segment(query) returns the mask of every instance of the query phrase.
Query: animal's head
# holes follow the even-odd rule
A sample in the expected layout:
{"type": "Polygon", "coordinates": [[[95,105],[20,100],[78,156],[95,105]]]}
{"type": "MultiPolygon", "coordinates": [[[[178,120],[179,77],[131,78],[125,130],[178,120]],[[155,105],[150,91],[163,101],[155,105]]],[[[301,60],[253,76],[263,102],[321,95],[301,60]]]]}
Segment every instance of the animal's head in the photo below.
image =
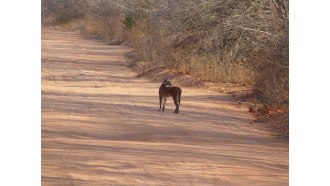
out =
{"type": "Polygon", "coordinates": [[[170,81],[167,77],[163,82],[163,85],[168,86],[172,86],[170,81]]]}

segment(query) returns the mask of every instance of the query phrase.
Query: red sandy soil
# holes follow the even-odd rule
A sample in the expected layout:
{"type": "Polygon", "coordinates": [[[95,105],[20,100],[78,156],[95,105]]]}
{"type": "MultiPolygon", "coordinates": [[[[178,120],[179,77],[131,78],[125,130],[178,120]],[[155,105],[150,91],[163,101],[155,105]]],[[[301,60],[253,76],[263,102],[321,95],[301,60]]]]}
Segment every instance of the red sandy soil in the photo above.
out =
{"type": "Polygon", "coordinates": [[[136,73],[129,69],[125,54],[129,51],[128,47],[104,45],[99,41],[86,39],[76,32],[65,32],[43,27],[42,34],[42,185],[183,185],[224,185],[228,186],[237,185],[252,185],[257,186],[288,185],[288,138],[269,135],[267,131],[260,130],[250,124],[254,119],[253,113],[248,112],[246,107],[237,105],[231,94],[220,93],[203,87],[184,86],[179,114],[172,114],[175,107],[172,100],[168,101],[165,112],[159,112],[158,91],[161,81],[151,81],[144,77],[137,77],[136,73]]]}

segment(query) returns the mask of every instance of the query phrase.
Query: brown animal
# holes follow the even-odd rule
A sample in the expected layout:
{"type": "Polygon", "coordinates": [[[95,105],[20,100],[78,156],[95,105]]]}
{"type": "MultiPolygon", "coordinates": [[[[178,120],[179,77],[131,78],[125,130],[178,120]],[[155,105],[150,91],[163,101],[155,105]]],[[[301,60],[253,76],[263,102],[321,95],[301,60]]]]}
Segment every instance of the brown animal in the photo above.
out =
{"type": "Polygon", "coordinates": [[[172,86],[171,82],[167,79],[165,79],[161,85],[159,89],[159,97],[160,107],[159,111],[164,111],[167,98],[171,96],[172,96],[173,99],[176,106],[174,113],[178,114],[179,110],[179,106],[181,97],[181,92],[182,92],[181,88],[174,86],[172,88],[172,86]],[[162,104],[163,98],[164,99],[163,106],[162,104]]]}

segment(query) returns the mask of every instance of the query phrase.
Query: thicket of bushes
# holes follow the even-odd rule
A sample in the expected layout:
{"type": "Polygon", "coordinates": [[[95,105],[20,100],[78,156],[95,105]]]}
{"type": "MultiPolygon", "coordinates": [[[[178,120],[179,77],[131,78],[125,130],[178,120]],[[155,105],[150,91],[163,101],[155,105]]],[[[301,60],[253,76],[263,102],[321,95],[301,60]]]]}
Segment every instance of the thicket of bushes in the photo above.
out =
{"type": "Polygon", "coordinates": [[[76,19],[83,19],[82,31],[88,34],[96,35],[106,40],[114,42],[124,42],[133,48],[140,58],[154,66],[166,66],[191,75],[215,82],[227,82],[253,86],[256,93],[266,102],[288,104],[289,79],[288,0],[187,0],[137,0],[133,1],[119,0],[97,0],[93,1],[81,0],[42,0],[43,17],[52,17],[55,23],[64,23],[76,19]]]}

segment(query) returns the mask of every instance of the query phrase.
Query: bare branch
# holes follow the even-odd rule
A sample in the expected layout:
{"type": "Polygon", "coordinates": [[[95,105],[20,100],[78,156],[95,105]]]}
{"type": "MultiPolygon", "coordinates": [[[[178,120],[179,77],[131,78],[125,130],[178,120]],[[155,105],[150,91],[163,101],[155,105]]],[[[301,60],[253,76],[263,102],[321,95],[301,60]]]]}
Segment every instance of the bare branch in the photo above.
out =
{"type": "Polygon", "coordinates": [[[241,26],[237,26],[240,28],[244,30],[248,30],[262,33],[275,37],[277,36],[271,33],[259,30],[250,28],[243,27],[241,26]]]}

